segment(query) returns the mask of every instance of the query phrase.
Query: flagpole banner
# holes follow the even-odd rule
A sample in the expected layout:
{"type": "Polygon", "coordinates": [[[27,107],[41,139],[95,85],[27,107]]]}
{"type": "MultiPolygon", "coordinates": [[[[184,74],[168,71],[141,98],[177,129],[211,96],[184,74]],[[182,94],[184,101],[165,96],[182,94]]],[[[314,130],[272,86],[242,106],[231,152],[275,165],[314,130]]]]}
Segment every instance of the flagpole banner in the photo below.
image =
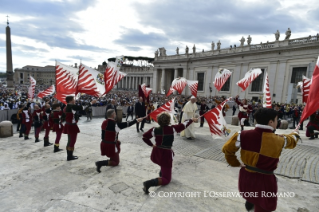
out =
{"type": "Polygon", "coordinates": [[[302,86],[301,88],[303,92],[303,103],[306,103],[308,98],[309,93],[312,80],[304,76],[303,77],[302,86]]]}
{"type": "Polygon", "coordinates": [[[187,83],[190,89],[193,96],[196,97],[197,97],[198,83],[198,81],[187,80],[187,83]]]}
{"type": "Polygon", "coordinates": [[[174,108],[174,104],[175,98],[172,99],[165,104],[160,107],[149,114],[149,115],[153,120],[157,122],[157,117],[160,113],[165,112],[171,113],[170,114],[171,116],[171,123],[173,123],[172,121],[174,120],[173,118],[174,112],[175,114],[174,108]]]}
{"type": "Polygon", "coordinates": [[[42,92],[38,93],[38,98],[42,98],[46,96],[53,95],[55,91],[55,86],[53,85],[49,87],[49,88],[42,92]]]}
{"type": "Polygon", "coordinates": [[[311,115],[316,112],[317,109],[319,109],[319,100],[318,102],[319,96],[319,57],[318,57],[311,81],[311,85],[310,87],[306,105],[304,109],[301,117],[300,122],[301,123],[307,118],[311,115]]]}
{"type": "Polygon", "coordinates": [[[117,56],[115,62],[109,62],[105,72],[104,75],[105,90],[105,94],[109,93],[116,85],[119,81],[127,75],[128,74],[119,71],[122,65],[125,58],[123,57],[125,56],[117,56]]]}
{"type": "Polygon", "coordinates": [[[224,136],[227,137],[231,132],[231,130],[226,128],[227,124],[223,116],[222,110],[225,105],[230,99],[229,97],[228,99],[227,99],[221,103],[216,107],[202,115],[206,120],[209,126],[212,137],[214,135],[224,136]]]}
{"type": "Polygon", "coordinates": [[[30,85],[28,89],[28,99],[33,99],[35,92],[36,80],[30,75],[29,77],[30,81],[30,85]]]}
{"type": "Polygon", "coordinates": [[[260,68],[256,68],[254,69],[250,69],[245,75],[245,77],[236,83],[238,86],[242,88],[242,91],[245,91],[250,84],[259,76],[262,72],[260,68]]]}
{"type": "Polygon", "coordinates": [[[147,88],[145,83],[144,82],[141,86],[141,88],[143,92],[145,97],[148,98],[148,97],[152,90],[151,88],[147,88]]]}
{"type": "Polygon", "coordinates": [[[60,101],[66,104],[65,97],[68,96],[75,96],[77,93],[78,78],[78,74],[79,70],[77,69],[61,63],[60,62],[56,62],[56,98],[60,101]]]}
{"type": "Polygon", "coordinates": [[[187,79],[183,78],[185,77],[180,77],[175,79],[174,79],[171,85],[170,89],[167,94],[166,96],[168,96],[173,93],[174,90],[176,90],[180,95],[186,86],[187,84],[187,79]]]}
{"type": "Polygon", "coordinates": [[[270,92],[269,85],[268,73],[266,71],[265,78],[263,94],[263,107],[266,108],[272,108],[271,96],[270,92]]]}
{"type": "Polygon", "coordinates": [[[226,69],[220,68],[216,74],[215,77],[215,79],[213,83],[216,89],[219,91],[221,90],[223,86],[231,75],[232,73],[232,72],[226,69]]]}
{"type": "Polygon", "coordinates": [[[83,93],[97,97],[101,97],[105,92],[105,87],[104,74],[100,73],[100,72],[89,67],[81,63],[79,68],[78,85],[77,92],[83,93]]]}

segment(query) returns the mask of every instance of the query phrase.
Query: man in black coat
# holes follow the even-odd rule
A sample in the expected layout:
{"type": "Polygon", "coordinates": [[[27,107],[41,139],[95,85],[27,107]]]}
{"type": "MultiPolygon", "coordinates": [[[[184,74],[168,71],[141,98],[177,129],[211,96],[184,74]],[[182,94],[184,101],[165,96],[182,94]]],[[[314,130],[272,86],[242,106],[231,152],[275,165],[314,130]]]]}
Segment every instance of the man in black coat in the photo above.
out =
{"type": "Polygon", "coordinates": [[[110,104],[107,105],[105,114],[105,118],[107,119],[106,114],[107,110],[110,109],[114,109],[117,116],[117,112],[116,101],[113,99],[112,99],[110,104]]]}
{"type": "Polygon", "coordinates": [[[132,121],[133,119],[133,114],[134,108],[131,103],[127,109],[127,113],[126,120],[127,122],[128,117],[131,116],[132,121]]]}
{"type": "MultiPolygon", "coordinates": [[[[145,103],[143,102],[143,98],[141,97],[139,97],[139,101],[135,104],[135,114],[136,118],[141,118],[146,116],[146,112],[145,103]]],[[[144,118],[143,121],[142,120],[140,129],[143,133],[145,131],[143,131],[145,120],[144,118]]],[[[137,132],[139,132],[139,122],[136,123],[137,132]]]]}

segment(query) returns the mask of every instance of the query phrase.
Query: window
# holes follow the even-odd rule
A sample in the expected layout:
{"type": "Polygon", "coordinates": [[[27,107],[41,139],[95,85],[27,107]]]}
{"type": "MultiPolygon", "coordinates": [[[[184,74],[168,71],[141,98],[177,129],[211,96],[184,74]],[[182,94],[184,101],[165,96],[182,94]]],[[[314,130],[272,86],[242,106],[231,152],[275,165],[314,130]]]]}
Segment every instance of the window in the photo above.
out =
{"type": "MultiPolygon", "coordinates": [[[[307,67],[295,67],[297,68],[293,68],[292,73],[291,79],[291,83],[296,83],[296,84],[301,81],[302,81],[302,75],[306,75],[307,67]]],[[[299,86],[298,88],[298,92],[301,92],[301,90],[299,86]]]]}
{"type": "Polygon", "coordinates": [[[265,69],[260,69],[262,70],[262,74],[259,75],[252,83],[251,91],[254,92],[262,92],[263,86],[264,70],[265,69]]]}
{"type": "Polygon", "coordinates": [[[198,86],[198,90],[201,91],[205,90],[204,89],[204,73],[197,73],[198,86]]]}
{"type": "Polygon", "coordinates": [[[221,91],[230,91],[230,84],[231,76],[230,76],[225,83],[221,89],[221,91]]]}

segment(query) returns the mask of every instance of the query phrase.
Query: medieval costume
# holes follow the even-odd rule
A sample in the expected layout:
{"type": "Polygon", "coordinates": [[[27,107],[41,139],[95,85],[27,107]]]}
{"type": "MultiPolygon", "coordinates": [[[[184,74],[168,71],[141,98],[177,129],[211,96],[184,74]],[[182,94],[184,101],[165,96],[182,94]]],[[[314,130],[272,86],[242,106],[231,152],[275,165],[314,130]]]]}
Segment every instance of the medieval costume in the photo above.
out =
{"type": "Polygon", "coordinates": [[[90,106],[92,105],[88,106],[85,110],[87,117],[87,121],[89,121],[89,119],[92,120],[92,106],[90,106]]]}
{"type": "MultiPolygon", "coordinates": [[[[223,108],[222,111],[224,118],[226,115],[226,113],[230,107],[228,107],[230,106],[226,103],[223,108]]],[[[222,101],[220,101],[216,99],[213,100],[216,102],[217,106],[218,105],[224,101],[225,99],[224,97],[222,101]]]]}
{"type": "Polygon", "coordinates": [[[63,133],[66,134],[68,134],[68,142],[66,147],[67,153],[67,159],[68,161],[78,159],[78,157],[77,156],[73,156],[74,148],[77,139],[77,135],[80,131],[77,125],[78,119],[79,121],[79,116],[75,113],[78,111],[80,111],[84,109],[83,106],[71,104],[68,103],[64,109],[64,114],[66,123],[63,129],[63,133]]]}
{"type": "Polygon", "coordinates": [[[17,118],[18,122],[17,127],[17,131],[19,131],[19,138],[22,137],[23,137],[22,132],[22,126],[21,121],[22,123],[22,116],[23,108],[25,108],[21,105],[19,105],[19,109],[17,113],[17,118]]]}
{"type": "Polygon", "coordinates": [[[130,122],[127,122],[117,123],[115,119],[109,118],[105,120],[104,120],[101,126],[102,133],[101,134],[101,144],[100,142],[101,155],[110,158],[109,160],[98,161],[95,163],[97,168],[97,171],[100,172],[101,165],[102,166],[116,166],[118,165],[120,161],[119,156],[120,150],[121,152],[120,146],[121,142],[118,139],[119,130],[129,127],[133,125],[137,122],[136,119],[130,122]]]}
{"type": "Polygon", "coordinates": [[[235,154],[241,147],[241,159],[245,166],[240,169],[239,176],[239,191],[244,193],[253,192],[259,195],[244,197],[247,202],[253,204],[255,207],[255,211],[272,211],[276,209],[277,205],[277,196],[271,195],[271,197],[266,196],[263,194],[270,192],[273,194],[277,194],[277,181],[273,171],[277,168],[277,165],[283,148],[290,149],[294,148],[300,138],[298,134],[295,132],[288,135],[277,135],[273,133],[274,129],[268,125],[264,125],[256,124],[256,128],[252,130],[242,131],[234,134],[225,144],[222,149],[226,159],[229,164],[234,167],[239,167],[240,163],[235,154]]]}
{"type": "Polygon", "coordinates": [[[319,113],[317,110],[315,113],[310,116],[310,120],[307,126],[306,135],[308,137],[310,137],[310,139],[318,138],[318,133],[314,133],[314,130],[319,130],[319,113]]]}
{"type": "Polygon", "coordinates": [[[149,130],[143,134],[143,141],[149,146],[153,147],[151,157],[152,162],[160,166],[160,170],[159,177],[151,180],[146,181],[143,183],[144,187],[143,189],[145,193],[149,193],[148,189],[152,186],[165,185],[169,184],[171,180],[172,172],[172,167],[174,152],[171,148],[173,144],[174,140],[174,134],[180,132],[184,130],[188,127],[192,125],[193,121],[191,120],[187,120],[181,124],[168,126],[168,125],[164,126],[154,127],[149,130]],[[156,145],[153,145],[150,139],[155,136],[155,141],[156,145]]]}
{"type": "Polygon", "coordinates": [[[43,118],[44,122],[43,127],[45,129],[44,144],[45,148],[47,146],[49,146],[53,144],[49,142],[49,134],[52,127],[53,127],[51,115],[51,109],[49,108],[47,108],[43,114],[43,118]]]}
{"type": "Polygon", "coordinates": [[[21,120],[22,128],[21,126],[22,130],[22,133],[24,133],[24,138],[25,140],[29,139],[29,135],[32,125],[32,116],[30,110],[30,103],[28,103],[26,107],[25,106],[22,112],[22,122],[21,120]]]}
{"type": "Polygon", "coordinates": [[[35,138],[35,142],[39,142],[40,141],[39,138],[39,134],[42,128],[42,123],[43,119],[42,114],[42,110],[40,109],[36,109],[38,110],[34,110],[33,114],[31,115],[33,115],[34,127],[35,138]]]}
{"type": "Polygon", "coordinates": [[[146,112],[147,110],[147,116],[146,121],[149,123],[151,123],[151,117],[149,115],[151,112],[155,110],[155,108],[151,102],[150,104],[148,104],[147,108],[146,112]]]}
{"type": "Polygon", "coordinates": [[[53,128],[56,133],[56,138],[54,146],[54,153],[63,150],[59,148],[59,144],[63,130],[62,118],[63,112],[60,110],[53,110],[52,113],[53,124],[53,128]]]}
{"type": "Polygon", "coordinates": [[[247,100],[245,100],[246,102],[245,106],[242,102],[241,102],[237,99],[239,98],[235,98],[235,102],[238,104],[239,108],[238,118],[240,122],[241,128],[241,130],[244,130],[245,121],[249,119],[249,114],[252,110],[252,106],[247,104],[247,100]]]}

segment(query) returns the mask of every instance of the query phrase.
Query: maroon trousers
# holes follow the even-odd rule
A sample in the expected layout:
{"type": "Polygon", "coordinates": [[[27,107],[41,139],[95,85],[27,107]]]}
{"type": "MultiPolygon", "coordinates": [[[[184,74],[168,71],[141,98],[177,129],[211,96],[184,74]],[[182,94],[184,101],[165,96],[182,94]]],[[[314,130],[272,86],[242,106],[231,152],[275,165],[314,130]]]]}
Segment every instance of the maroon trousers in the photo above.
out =
{"type": "Polygon", "coordinates": [[[32,123],[30,122],[28,122],[24,124],[25,126],[25,130],[24,134],[27,135],[29,135],[31,129],[32,123]]]}
{"type": "Polygon", "coordinates": [[[42,126],[35,128],[35,138],[39,138],[39,134],[42,128],[42,126]]]}
{"type": "Polygon", "coordinates": [[[73,134],[68,134],[68,142],[66,148],[68,151],[74,151],[74,147],[77,139],[77,133],[71,133],[73,134]]]}
{"type": "Polygon", "coordinates": [[[172,168],[162,167],[161,166],[161,171],[162,185],[166,185],[170,183],[172,174],[172,168]]]}
{"type": "Polygon", "coordinates": [[[50,128],[46,128],[45,130],[45,134],[44,138],[49,138],[50,128]]]}
{"type": "Polygon", "coordinates": [[[62,130],[56,130],[56,136],[55,145],[58,146],[59,146],[59,143],[61,138],[62,132],[64,130],[60,129],[62,130]]]}
{"type": "Polygon", "coordinates": [[[108,166],[118,166],[119,162],[120,162],[119,153],[115,153],[113,157],[110,157],[110,158],[108,166]]]}

